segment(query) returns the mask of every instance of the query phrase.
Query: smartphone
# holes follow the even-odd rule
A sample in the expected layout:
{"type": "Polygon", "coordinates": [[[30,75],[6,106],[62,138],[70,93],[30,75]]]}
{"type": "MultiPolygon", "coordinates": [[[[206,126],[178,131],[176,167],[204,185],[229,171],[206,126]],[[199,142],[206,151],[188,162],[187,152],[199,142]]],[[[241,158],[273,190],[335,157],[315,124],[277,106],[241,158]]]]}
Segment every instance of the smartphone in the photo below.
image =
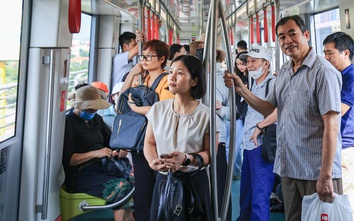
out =
{"type": "Polygon", "coordinates": [[[162,154],[161,153],[160,158],[173,158],[167,154],[162,154]]]}

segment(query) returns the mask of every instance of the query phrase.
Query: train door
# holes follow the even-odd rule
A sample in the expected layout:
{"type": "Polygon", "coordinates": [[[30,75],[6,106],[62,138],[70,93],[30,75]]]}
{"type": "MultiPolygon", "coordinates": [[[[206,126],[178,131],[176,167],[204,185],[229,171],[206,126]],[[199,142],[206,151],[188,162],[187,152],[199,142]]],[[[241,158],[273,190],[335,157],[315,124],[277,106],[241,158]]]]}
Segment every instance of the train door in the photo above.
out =
{"type": "Polygon", "coordinates": [[[24,100],[25,89],[25,63],[19,62],[26,57],[26,44],[27,34],[23,31],[28,24],[25,18],[28,12],[27,4],[19,0],[15,0],[9,2],[1,1],[0,4],[0,88],[0,220],[18,220],[18,209],[20,182],[21,158],[22,154],[23,118],[25,99],[24,100]],[[20,45],[21,37],[24,44],[20,45]]]}

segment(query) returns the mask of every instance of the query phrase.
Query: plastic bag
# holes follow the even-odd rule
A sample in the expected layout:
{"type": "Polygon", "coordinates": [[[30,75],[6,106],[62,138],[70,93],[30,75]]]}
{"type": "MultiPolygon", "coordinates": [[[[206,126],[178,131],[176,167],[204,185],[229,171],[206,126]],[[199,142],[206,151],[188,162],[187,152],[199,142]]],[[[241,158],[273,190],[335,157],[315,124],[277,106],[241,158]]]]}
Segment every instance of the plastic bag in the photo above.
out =
{"type": "Polygon", "coordinates": [[[304,196],[302,203],[302,209],[301,220],[304,221],[353,221],[352,212],[349,200],[346,194],[341,195],[335,194],[334,202],[332,203],[323,202],[318,198],[318,194],[316,193],[310,195],[304,196]]]}

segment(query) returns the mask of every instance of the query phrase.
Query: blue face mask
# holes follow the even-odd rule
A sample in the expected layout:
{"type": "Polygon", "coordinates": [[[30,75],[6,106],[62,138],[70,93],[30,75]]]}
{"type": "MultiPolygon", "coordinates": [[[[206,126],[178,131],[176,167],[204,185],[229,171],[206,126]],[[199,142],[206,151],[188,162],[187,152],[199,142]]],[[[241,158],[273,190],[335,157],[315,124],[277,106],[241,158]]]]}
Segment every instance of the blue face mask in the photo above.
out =
{"type": "Polygon", "coordinates": [[[80,117],[84,119],[85,120],[89,120],[93,119],[96,113],[89,113],[85,111],[87,110],[84,110],[84,111],[80,113],[80,117]]]}

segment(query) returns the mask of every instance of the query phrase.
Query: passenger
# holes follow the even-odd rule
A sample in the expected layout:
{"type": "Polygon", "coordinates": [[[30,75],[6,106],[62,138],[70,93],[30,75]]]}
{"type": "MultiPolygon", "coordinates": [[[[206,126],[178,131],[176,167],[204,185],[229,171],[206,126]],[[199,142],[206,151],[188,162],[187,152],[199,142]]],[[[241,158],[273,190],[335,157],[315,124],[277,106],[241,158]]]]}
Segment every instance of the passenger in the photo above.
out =
{"type": "Polygon", "coordinates": [[[113,130],[113,126],[115,118],[117,115],[117,110],[119,93],[122,86],[124,82],[118,82],[113,88],[112,90],[111,99],[113,102],[113,103],[110,107],[106,109],[98,110],[97,113],[98,114],[102,117],[107,126],[109,127],[111,131],[113,130]]]}
{"type": "MultiPolygon", "coordinates": [[[[219,140],[217,158],[217,170],[218,200],[218,204],[219,214],[221,211],[226,179],[227,164],[226,153],[226,149],[227,131],[226,124],[230,119],[230,114],[229,107],[230,103],[229,96],[229,89],[225,86],[223,81],[224,69],[221,68],[221,64],[224,60],[226,56],[226,53],[220,49],[221,38],[222,37],[218,36],[216,45],[217,49],[216,52],[217,56],[216,60],[217,64],[216,71],[216,114],[217,114],[220,132],[219,135],[219,140]]],[[[191,55],[197,56],[202,62],[203,51],[204,49],[205,34],[202,34],[199,40],[195,41],[190,44],[191,55]]],[[[232,207],[230,202],[227,216],[227,220],[231,220],[231,209],[232,207]]],[[[206,104],[210,103],[209,102],[209,94],[206,98],[206,104]]],[[[209,84],[208,80],[206,84],[209,84]]]]}
{"type": "MultiPolygon", "coordinates": [[[[245,119],[243,139],[243,158],[240,189],[240,215],[237,220],[241,221],[246,220],[268,221],[270,216],[270,197],[274,183],[273,162],[268,162],[262,158],[262,132],[265,127],[276,122],[276,110],[266,118],[261,114],[249,106],[247,112],[245,119]]],[[[264,47],[260,46],[254,46],[249,52],[240,54],[239,59],[247,59],[247,69],[250,76],[253,80],[251,84],[251,93],[259,98],[264,99],[269,91],[267,92],[270,88],[274,87],[275,78],[270,72],[270,64],[272,57],[271,51],[264,47]]],[[[242,86],[247,87],[242,80],[242,86]]]]}
{"type": "MultiPolygon", "coordinates": [[[[132,84],[134,77],[147,71],[149,72],[145,80],[144,84],[150,88],[157,77],[164,72],[163,69],[165,67],[169,53],[168,46],[167,44],[159,40],[152,40],[145,43],[143,47],[142,55],[139,55],[140,62],[130,71],[123,85],[120,93],[123,93],[132,84]]],[[[139,153],[132,153],[133,162],[134,166],[135,188],[134,200],[135,204],[134,209],[135,221],[145,221],[150,220],[150,214],[152,195],[155,182],[155,173],[150,167],[143,154],[139,153]]],[[[159,100],[165,100],[175,97],[167,88],[168,87],[167,76],[163,76],[155,90],[155,91],[159,96],[159,100]]],[[[152,106],[136,106],[130,95],[128,104],[133,111],[145,115],[152,106]]]]}
{"type": "Polygon", "coordinates": [[[178,44],[172,44],[169,48],[170,53],[169,54],[169,60],[171,60],[171,61],[175,58],[180,55],[184,55],[186,54],[186,50],[185,49],[182,45],[178,44]]]}
{"type": "Polygon", "coordinates": [[[131,32],[125,32],[119,36],[119,44],[121,48],[121,53],[115,55],[113,61],[113,67],[112,78],[111,87],[113,87],[116,83],[124,81],[122,80],[123,76],[133,68],[134,64],[133,57],[137,55],[139,50],[138,46],[139,48],[138,41],[143,41],[143,36],[140,31],[136,31],[139,36],[131,32]],[[142,39],[139,38],[142,37],[142,39]]]}
{"type": "MultiPolygon", "coordinates": [[[[153,170],[158,171],[153,194],[153,200],[150,221],[156,221],[157,219],[159,200],[159,185],[161,181],[168,179],[165,174],[168,170],[177,171],[187,171],[190,164],[194,168],[198,163],[197,159],[190,153],[198,153],[203,157],[205,167],[210,163],[210,133],[209,129],[210,123],[209,109],[198,100],[205,94],[206,90],[205,76],[202,64],[196,57],[187,55],[182,55],[173,60],[171,66],[168,78],[168,84],[170,92],[175,94],[175,98],[155,103],[147,114],[148,122],[144,146],[144,154],[150,166],[153,170]],[[160,158],[159,155],[168,153],[168,158],[160,158]]],[[[208,177],[204,168],[192,176],[188,176],[181,174],[177,175],[191,190],[194,197],[194,209],[192,214],[193,218],[187,218],[181,217],[181,220],[196,220],[211,221],[213,220],[208,177]],[[197,217],[200,219],[192,219],[197,217]]]]}
{"type": "MultiPolygon", "coordinates": [[[[96,112],[99,109],[109,108],[110,104],[100,98],[100,94],[97,88],[91,85],[79,88],[76,92],[75,105],[74,111],[66,115],[65,132],[64,138],[63,157],[62,161],[64,168],[66,177],[65,181],[66,191],[72,193],[85,193],[106,199],[109,199],[104,193],[108,191],[117,195],[109,200],[115,202],[119,200],[130,190],[131,186],[130,182],[123,178],[110,176],[105,174],[102,168],[101,158],[106,157],[114,157],[120,153],[109,148],[109,141],[111,132],[102,119],[96,112]]],[[[131,201],[123,205],[122,209],[114,210],[114,217],[115,221],[131,220],[132,214],[133,202],[131,201]]],[[[130,181],[134,181],[131,175],[130,181]]]]}
{"type": "Polygon", "coordinates": [[[247,47],[247,42],[243,40],[240,40],[237,44],[237,54],[238,54],[242,52],[247,52],[248,48],[247,47]]]}
{"type": "Polygon", "coordinates": [[[354,112],[353,108],[354,102],[354,66],[351,62],[354,54],[354,41],[349,35],[343,32],[336,32],[326,37],[323,43],[324,45],[324,51],[325,57],[337,70],[341,72],[342,76],[341,105],[341,126],[342,148],[342,168],[343,190],[344,194],[348,194],[354,214],[354,163],[353,159],[354,155],[354,112]]]}
{"type": "Polygon", "coordinates": [[[190,53],[190,46],[188,44],[184,44],[183,46],[185,49],[187,55],[191,54],[190,53]]]}
{"type": "Polygon", "coordinates": [[[282,190],[284,199],[285,217],[286,221],[301,220],[301,208],[303,196],[318,192],[320,200],[327,202],[333,200],[334,193],[343,194],[342,185],[340,161],[341,152],[339,127],[340,123],[340,101],[341,79],[340,73],[325,59],[316,55],[314,48],[309,47],[308,41],[311,35],[300,16],[296,15],[281,18],[276,27],[276,32],[281,50],[292,59],[285,63],[280,70],[274,87],[270,91],[267,98],[263,100],[252,94],[243,83],[239,77],[226,73],[225,78],[226,85],[231,86],[235,83],[237,92],[246,100],[251,107],[267,117],[278,106],[277,139],[277,151],[273,170],[282,177],[282,190]]]}
{"type": "Polygon", "coordinates": [[[100,94],[101,98],[101,99],[106,100],[107,100],[108,90],[108,88],[106,84],[102,82],[99,82],[95,81],[97,82],[92,82],[91,85],[92,85],[99,89],[100,94]]]}
{"type": "Polygon", "coordinates": [[[169,57],[165,68],[168,72],[168,70],[173,59],[180,55],[184,55],[186,54],[186,50],[185,49],[182,45],[178,44],[172,44],[169,48],[169,57]]]}
{"type": "MultiPolygon", "coordinates": [[[[236,120],[236,131],[235,154],[234,168],[233,179],[235,180],[239,180],[241,176],[242,156],[242,140],[244,132],[243,131],[247,109],[247,103],[243,100],[239,94],[236,94],[236,103],[237,107],[236,120]]],[[[249,85],[248,80],[248,73],[246,65],[248,60],[244,59],[240,59],[240,55],[247,54],[247,51],[244,51],[237,54],[235,61],[235,65],[234,69],[236,74],[240,77],[244,84],[248,86],[249,85]]],[[[229,150],[229,138],[226,143],[226,154],[228,160],[229,150]]],[[[228,123],[227,128],[230,128],[230,123],[228,123]]]]}

